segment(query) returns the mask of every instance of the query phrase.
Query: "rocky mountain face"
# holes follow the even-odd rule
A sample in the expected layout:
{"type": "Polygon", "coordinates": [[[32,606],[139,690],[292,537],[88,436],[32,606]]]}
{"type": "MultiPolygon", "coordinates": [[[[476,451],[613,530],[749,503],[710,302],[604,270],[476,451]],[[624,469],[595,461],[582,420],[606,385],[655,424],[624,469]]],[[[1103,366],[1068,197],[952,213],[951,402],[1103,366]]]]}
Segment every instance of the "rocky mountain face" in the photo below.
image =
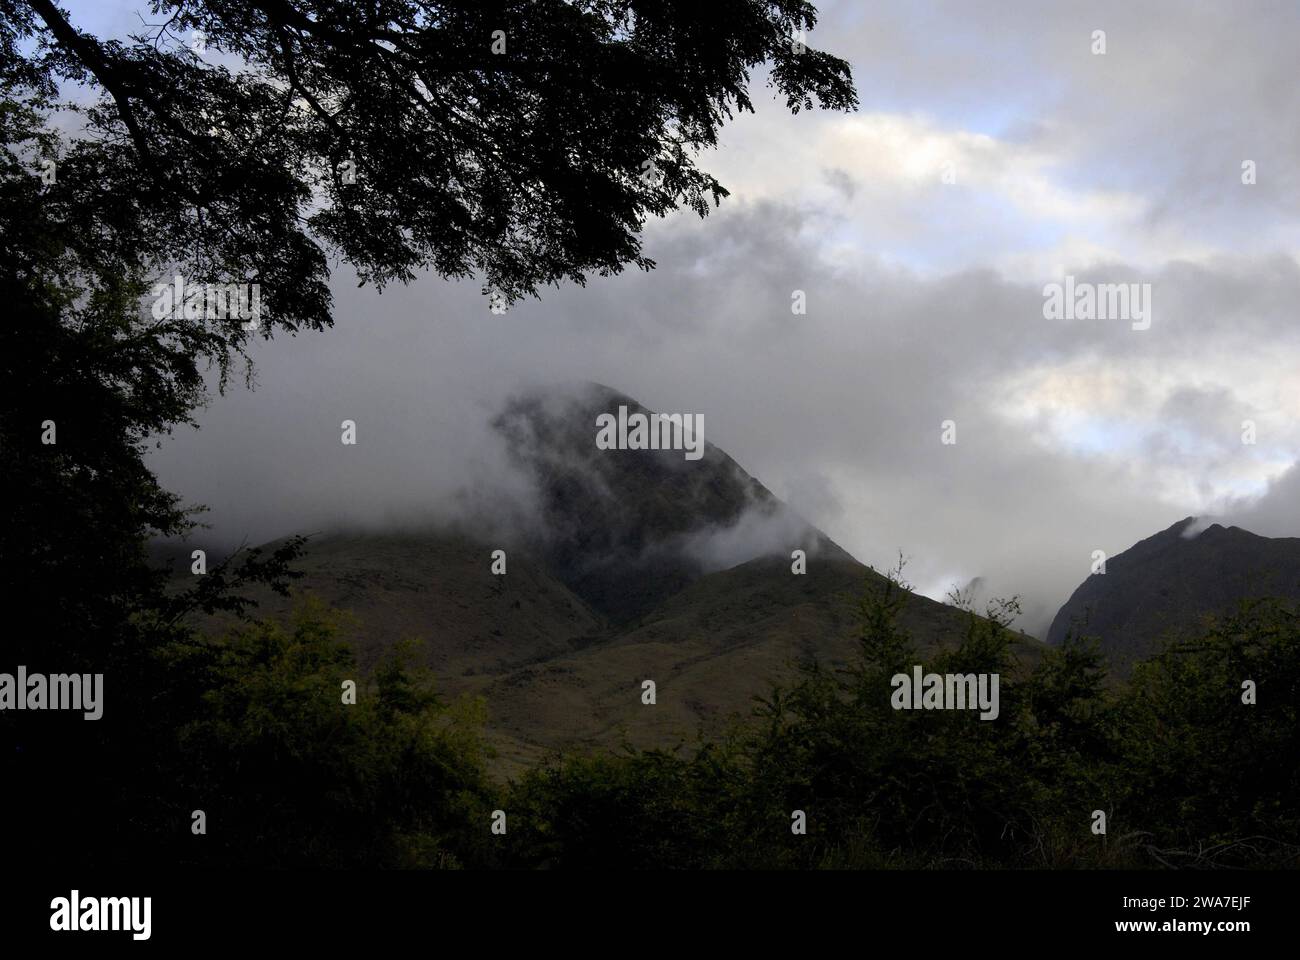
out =
{"type": "Polygon", "coordinates": [[[1061,644],[1070,629],[1099,638],[1108,661],[1118,672],[1126,672],[1134,661],[1153,653],[1163,637],[1199,627],[1207,615],[1228,612],[1242,599],[1266,596],[1300,600],[1300,538],[1265,538],[1234,526],[1228,528],[1216,523],[1205,526],[1190,516],[1107,560],[1105,574],[1094,574],[1082,583],[1056,615],[1046,638],[1049,645],[1061,644]]]}
{"type": "Polygon", "coordinates": [[[656,416],[633,399],[599,384],[585,384],[573,390],[529,394],[514,398],[493,424],[506,439],[513,459],[531,478],[539,496],[539,529],[528,543],[560,580],[614,624],[627,624],[706,573],[770,552],[788,555],[793,548],[848,560],[848,554],[786,507],[726,453],[705,439],[702,457],[691,461],[681,449],[599,449],[595,443],[599,415],[656,416]]]}

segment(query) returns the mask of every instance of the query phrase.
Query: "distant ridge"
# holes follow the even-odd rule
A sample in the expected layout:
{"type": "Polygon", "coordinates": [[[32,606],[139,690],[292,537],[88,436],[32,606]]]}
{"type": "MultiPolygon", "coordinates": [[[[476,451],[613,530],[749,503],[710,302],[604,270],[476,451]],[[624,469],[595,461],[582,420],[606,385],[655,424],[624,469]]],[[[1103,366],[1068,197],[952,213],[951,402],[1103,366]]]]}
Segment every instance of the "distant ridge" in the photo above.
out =
{"type": "Polygon", "coordinates": [[[1134,661],[1155,652],[1162,635],[1197,628],[1207,615],[1227,612],[1240,600],[1265,595],[1300,601],[1300,538],[1265,538],[1235,526],[1226,527],[1189,516],[1107,560],[1105,573],[1088,576],[1056,614],[1047,636],[1048,645],[1060,645],[1073,623],[1080,632],[1099,638],[1103,651],[1114,668],[1125,672],[1134,661]]]}

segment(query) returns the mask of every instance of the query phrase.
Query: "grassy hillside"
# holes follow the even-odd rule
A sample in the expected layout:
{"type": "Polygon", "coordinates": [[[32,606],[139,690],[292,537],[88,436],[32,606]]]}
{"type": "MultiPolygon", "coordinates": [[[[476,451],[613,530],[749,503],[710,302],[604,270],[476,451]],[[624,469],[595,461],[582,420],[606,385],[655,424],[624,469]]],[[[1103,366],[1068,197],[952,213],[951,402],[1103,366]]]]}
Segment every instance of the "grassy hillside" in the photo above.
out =
{"type": "MultiPolygon", "coordinates": [[[[490,574],[490,547],[457,534],[431,531],[418,535],[334,535],[312,540],[299,567],[304,573],[289,599],[260,593],[258,614],[283,618],[299,597],[314,596],[351,614],[343,634],[367,670],[401,639],[414,639],[422,665],[432,668],[444,693],[482,695],[487,705],[487,734],[500,755],[497,770],[511,773],[555,750],[671,746],[700,732],[716,734],[733,718],[749,716],[755,696],[793,678],[798,661],[812,657],[834,666],[852,660],[858,643],[857,603],[867,579],[881,576],[840,553],[810,557],[806,575],[794,575],[786,558],[762,558],[700,578],[630,623],[612,626],[520,550],[509,550],[506,577],[490,574]],[[641,703],[642,681],[656,682],[657,704],[641,703]]],[[[970,614],[913,594],[899,618],[923,651],[952,648],[967,630],[970,614]]],[[[1015,648],[1026,664],[1036,663],[1041,645],[1026,637],[1015,648]]],[[[230,618],[212,617],[205,626],[213,633],[233,625],[230,618]]]]}
{"type": "MultiPolygon", "coordinates": [[[[499,672],[520,664],[567,652],[584,637],[603,635],[603,620],[536,562],[518,550],[507,551],[507,577],[496,577],[489,572],[493,547],[447,531],[402,534],[333,534],[312,538],[302,560],[295,565],[303,574],[294,597],[311,594],[353,615],[343,637],[355,648],[361,666],[368,669],[391,644],[406,638],[418,638],[425,664],[448,681],[476,672],[499,672]]],[[[251,593],[259,602],[258,615],[283,617],[294,603],[263,589],[251,593]]],[[[231,626],[233,618],[215,615],[204,624],[210,633],[231,626]]]]}

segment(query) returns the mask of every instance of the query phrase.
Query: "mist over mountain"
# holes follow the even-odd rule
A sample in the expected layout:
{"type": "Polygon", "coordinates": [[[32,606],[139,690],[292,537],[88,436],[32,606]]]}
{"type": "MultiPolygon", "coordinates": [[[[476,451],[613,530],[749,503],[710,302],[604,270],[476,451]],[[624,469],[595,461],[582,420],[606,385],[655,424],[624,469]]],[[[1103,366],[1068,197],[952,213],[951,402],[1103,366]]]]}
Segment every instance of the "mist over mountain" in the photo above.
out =
{"type": "MultiPolygon", "coordinates": [[[[710,440],[706,423],[701,459],[688,461],[681,450],[601,450],[596,446],[597,416],[624,408],[635,415],[653,412],[632,397],[596,382],[520,385],[505,393],[491,385],[462,394],[432,384],[427,406],[439,413],[421,418],[396,409],[381,422],[358,417],[356,447],[341,446],[333,431],[304,445],[298,429],[283,438],[289,449],[283,459],[303,482],[291,491],[280,478],[263,485],[256,480],[267,458],[246,460],[247,486],[264,494],[242,498],[234,511],[223,489],[204,525],[184,543],[154,545],[159,559],[181,559],[197,546],[218,560],[234,549],[293,535],[404,535],[432,529],[485,543],[519,546],[538,556],[587,602],[616,621],[624,621],[700,576],[759,557],[801,549],[811,556],[827,550],[848,559],[848,554],[779,499],[710,440]],[[353,494],[341,501],[336,490],[353,478],[353,494]]],[[[252,446],[261,447],[258,422],[249,425],[252,446]]]]}
{"type": "MultiPolygon", "coordinates": [[[[450,498],[467,509],[438,520],[371,528],[345,525],[313,535],[297,568],[304,572],[289,599],[259,590],[257,616],[284,616],[305,597],[314,596],[351,614],[345,637],[367,670],[399,641],[409,640],[449,694],[482,694],[489,707],[488,729],[506,771],[534,762],[550,749],[610,747],[626,740],[645,746],[668,746],[751,711],[752,700],[809,656],[832,665],[849,662],[857,649],[857,602],[866,586],[883,580],[781,501],[706,436],[701,458],[689,461],[680,450],[598,449],[596,417],[626,407],[629,413],[652,413],[635,399],[598,383],[519,390],[489,422],[503,442],[520,499],[489,502],[471,494],[450,498]],[[652,714],[645,714],[638,691],[647,678],[671,693],[652,714]],[[493,554],[505,551],[506,574],[493,573],[493,554]]],[[[956,645],[969,624],[970,613],[912,593],[899,616],[923,652],[956,645]]],[[[172,568],[179,583],[188,575],[187,545],[172,547],[172,568]]],[[[1035,662],[1042,646],[1022,634],[1016,646],[1023,663],[1035,662]]],[[[236,623],[220,614],[203,621],[207,631],[220,633],[236,623]]]]}
{"type": "Polygon", "coordinates": [[[1300,538],[1266,538],[1237,527],[1188,517],[1106,560],[1106,573],[1089,576],[1057,613],[1046,638],[1049,644],[1060,645],[1073,625],[1078,632],[1098,637],[1110,664],[1121,670],[1155,651],[1164,634],[1197,628],[1206,615],[1226,613],[1241,600],[1270,596],[1300,601],[1300,538]]]}

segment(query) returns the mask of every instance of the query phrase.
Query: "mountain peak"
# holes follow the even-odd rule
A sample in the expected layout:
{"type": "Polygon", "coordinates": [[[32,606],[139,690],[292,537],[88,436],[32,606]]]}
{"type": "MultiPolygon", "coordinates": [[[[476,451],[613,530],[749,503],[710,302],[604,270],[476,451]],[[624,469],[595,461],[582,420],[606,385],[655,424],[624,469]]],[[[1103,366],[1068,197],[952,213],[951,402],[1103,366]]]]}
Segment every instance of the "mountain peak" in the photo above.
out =
{"type": "Polygon", "coordinates": [[[1107,559],[1105,574],[1095,574],[1084,580],[1058,612],[1047,634],[1048,644],[1060,644],[1072,628],[1100,639],[1102,648],[1115,667],[1151,653],[1165,634],[1197,627],[1205,615],[1229,612],[1239,600],[1268,596],[1300,601],[1300,539],[1263,537],[1236,526],[1228,526],[1202,518],[1189,517],[1107,559]]]}
{"type": "Polygon", "coordinates": [[[636,400],[606,385],[590,382],[517,393],[492,423],[505,439],[512,459],[531,477],[538,492],[540,523],[532,548],[541,554],[571,590],[614,622],[627,622],[703,575],[761,557],[803,549],[811,555],[825,551],[848,560],[848,555],[825,535],[798,516],[719,447],[709,442],[702,425],[700,456],[691,460],[682,449],[603,449],[597,444],[598,418],[608,414],[622,423],[637,415],[647,418],[679,415],[689,423],[703,424],[694,411],[651,411],[636,400]]]}

